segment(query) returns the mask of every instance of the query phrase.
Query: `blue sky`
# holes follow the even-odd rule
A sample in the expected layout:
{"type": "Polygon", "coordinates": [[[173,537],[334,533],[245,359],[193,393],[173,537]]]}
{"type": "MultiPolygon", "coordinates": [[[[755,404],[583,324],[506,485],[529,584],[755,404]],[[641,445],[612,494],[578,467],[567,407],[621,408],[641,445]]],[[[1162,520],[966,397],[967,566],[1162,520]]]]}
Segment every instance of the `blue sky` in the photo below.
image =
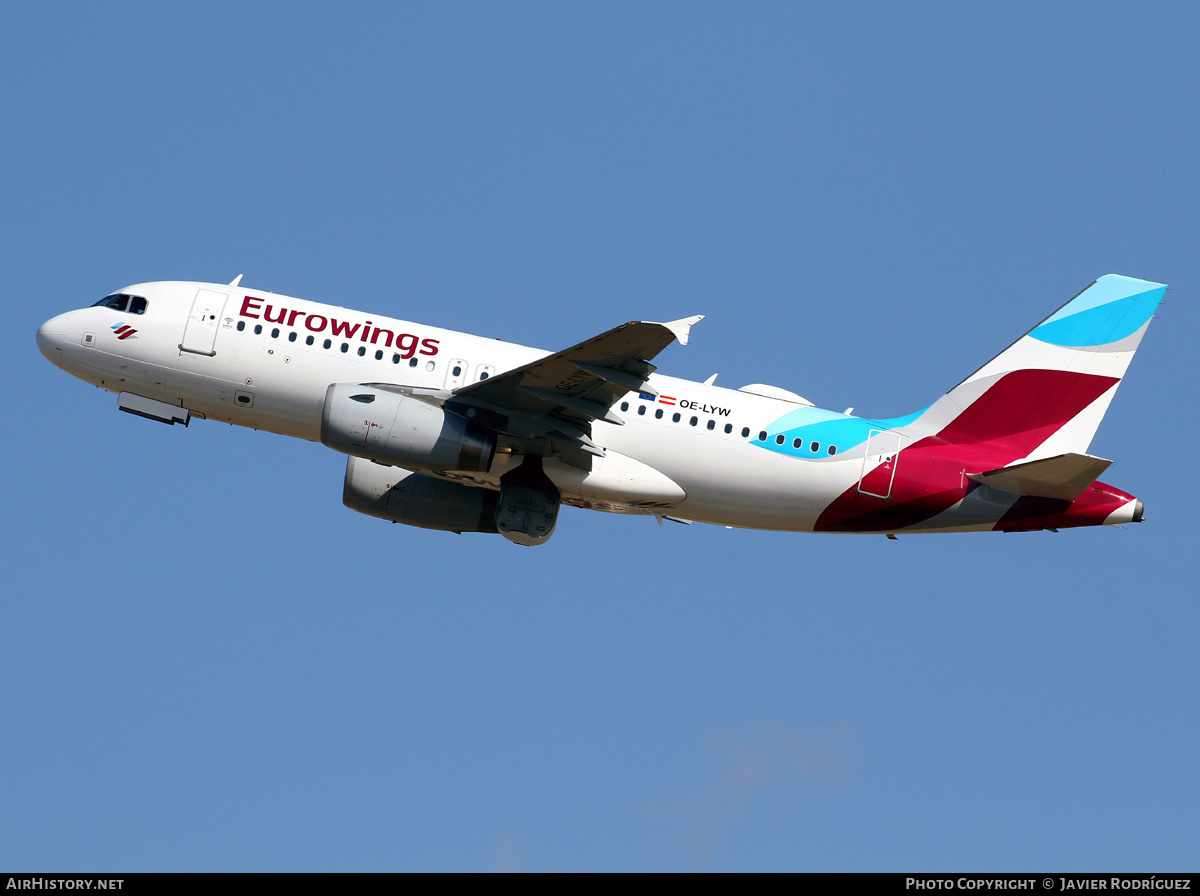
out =
{"type": "Polygon", "coordinates": [[[0,38],[3,269],[10,317],[0,361],[9,388],[0,646],[0,867],[17,870],[1168,870],[1194,867],[1200,828],[1200,701],[1189,444],[1195,436],[1198,13],[1186,4],[337,4],[134,4],[14,6],[0,38]],[[115,399],[53,369],[35,349],[40,321],[135,282],[159,279],[226,281],[243,272],[247,285],[557,350],[627,320],[709,316],[658,361],[663,372],[730,385],[776,383],[827,407],[889,417],[923,407],[1101,274],[1119,273],[1172,285],[1091,450],[1117,460],[1104,479],[1144,499],[1148,522],[1122,530],[980,536],[808,536],[680,526],[567,510],[544,548],[388,525],[340,506],[343,457],[321,446],[199,421],[185,430],[118,414],[115,399]]]}

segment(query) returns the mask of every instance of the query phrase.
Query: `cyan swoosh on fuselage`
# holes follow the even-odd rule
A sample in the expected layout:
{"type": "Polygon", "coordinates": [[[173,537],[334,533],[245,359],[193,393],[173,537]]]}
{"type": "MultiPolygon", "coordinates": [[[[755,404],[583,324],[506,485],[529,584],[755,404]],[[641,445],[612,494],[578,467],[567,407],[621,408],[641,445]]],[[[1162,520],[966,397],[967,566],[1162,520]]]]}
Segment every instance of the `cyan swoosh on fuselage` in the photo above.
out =
{"type": "Polygon", "coordinates": [[[752,443],[761,448],[794,457],[810,459],[827,459],[833,456],[842,455],[866,441],[872,431],[899,429],[916,421],[928,408],[903,417],[876,419],[858,418],[815,408],[803,408],[790,412],[772,423],[767,429],[767,440],[752,443]],[[782,444],[777,444],[775,437],[782,434],[785,438],[782,444]],[[830,445],[836,449],[834,455],[829,454],[830,445]],[[800,439],[800,447],[794,447],[795,439],[800,439]],[[814,443],[817,447],[816,451],[812,450],[814,443]]]}

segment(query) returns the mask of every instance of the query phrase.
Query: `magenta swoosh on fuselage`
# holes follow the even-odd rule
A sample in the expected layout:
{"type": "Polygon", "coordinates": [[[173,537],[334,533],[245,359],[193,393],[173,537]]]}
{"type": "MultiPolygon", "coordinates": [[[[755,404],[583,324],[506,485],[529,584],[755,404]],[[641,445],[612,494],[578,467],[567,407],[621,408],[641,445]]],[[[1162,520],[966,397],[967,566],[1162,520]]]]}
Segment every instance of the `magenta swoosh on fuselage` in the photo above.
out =
{"type": "MultiPolygon", "coordinates": [[[[1006,374],[937,434],[920,440],[900,451],[890,497],[883,499],[860,493],[856,482],[823,510],[814,527],[816,531],[887,531],[913,525],[947,510],[977,486],[964,475],[1005,466],[1027,455],[1120,380],[1115,378],[1055,370],[1025,369],[1006,374]]],[[[864,480],[871,491],[870,484],[871,473],[864,480]]]]}
{"type": "Polygon", "coordinates": [[[996,523],[993,528],[998,531],[1024,531],[1049,528],[1067,528],[1103,524],[1108,517],[1135,499],[1132,495],[1101,482],[1096,481],[1073,501],[1047,499],[1034,496],[1021,496],[996,523]]]}

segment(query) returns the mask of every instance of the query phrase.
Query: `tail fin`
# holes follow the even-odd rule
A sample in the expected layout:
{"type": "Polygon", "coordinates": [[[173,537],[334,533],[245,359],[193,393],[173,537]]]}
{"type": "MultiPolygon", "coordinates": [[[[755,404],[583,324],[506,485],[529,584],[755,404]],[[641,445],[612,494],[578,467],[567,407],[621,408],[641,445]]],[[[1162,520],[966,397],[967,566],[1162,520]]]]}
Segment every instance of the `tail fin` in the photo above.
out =
{"type": "Polygon", "coordinates": [[[1102,277],[925,410],[911,417],[857,422],[863,438],[863,472],[858,481],[823,510],[814,527],[819,530],[890,531],[907,527],[943,528],[988,526],[1008,531],[1142,520],[1142,502],[1123,492],[1093,483],[1111,462],[1086,454],[1091,441],[1165,291],[1165,285],[1109,274],[1102,277]],[[998,522],[990,516],[997,506],[997,492],[1017,496],[998,522]],[[976,502],[960,516],[947,515],[939,525],[924,523],[969,500],[976,502]],[[983,498],[975,495],[965,480],[991,488],[983,498]]]}
{"type": "Polygon", "coordinates": [[[960,444],[1003,443],[1010,457],[1036,460],[1066,453],[1085,454],[1120,382],[1166,290],[1166,285],[1115,275],[1106,274],[954,388],[923,415],[926,428],[932,424],[943,441],[960,444]]]}

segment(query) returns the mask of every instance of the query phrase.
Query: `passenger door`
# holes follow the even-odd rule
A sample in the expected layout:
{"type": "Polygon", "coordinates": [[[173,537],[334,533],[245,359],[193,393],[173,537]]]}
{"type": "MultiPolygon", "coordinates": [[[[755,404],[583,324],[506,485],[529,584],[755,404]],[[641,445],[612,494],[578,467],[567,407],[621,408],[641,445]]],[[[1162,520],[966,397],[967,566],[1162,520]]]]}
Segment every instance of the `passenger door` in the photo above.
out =
{"type": "Polygon", "coordinates": [[[196,294],[188,321],[186,325],[183,340],[179,346],[181,351],[210,356],[215,355],[214,345],[219,321],[229,294],[206,289],[198,289],[196,294]]]}

